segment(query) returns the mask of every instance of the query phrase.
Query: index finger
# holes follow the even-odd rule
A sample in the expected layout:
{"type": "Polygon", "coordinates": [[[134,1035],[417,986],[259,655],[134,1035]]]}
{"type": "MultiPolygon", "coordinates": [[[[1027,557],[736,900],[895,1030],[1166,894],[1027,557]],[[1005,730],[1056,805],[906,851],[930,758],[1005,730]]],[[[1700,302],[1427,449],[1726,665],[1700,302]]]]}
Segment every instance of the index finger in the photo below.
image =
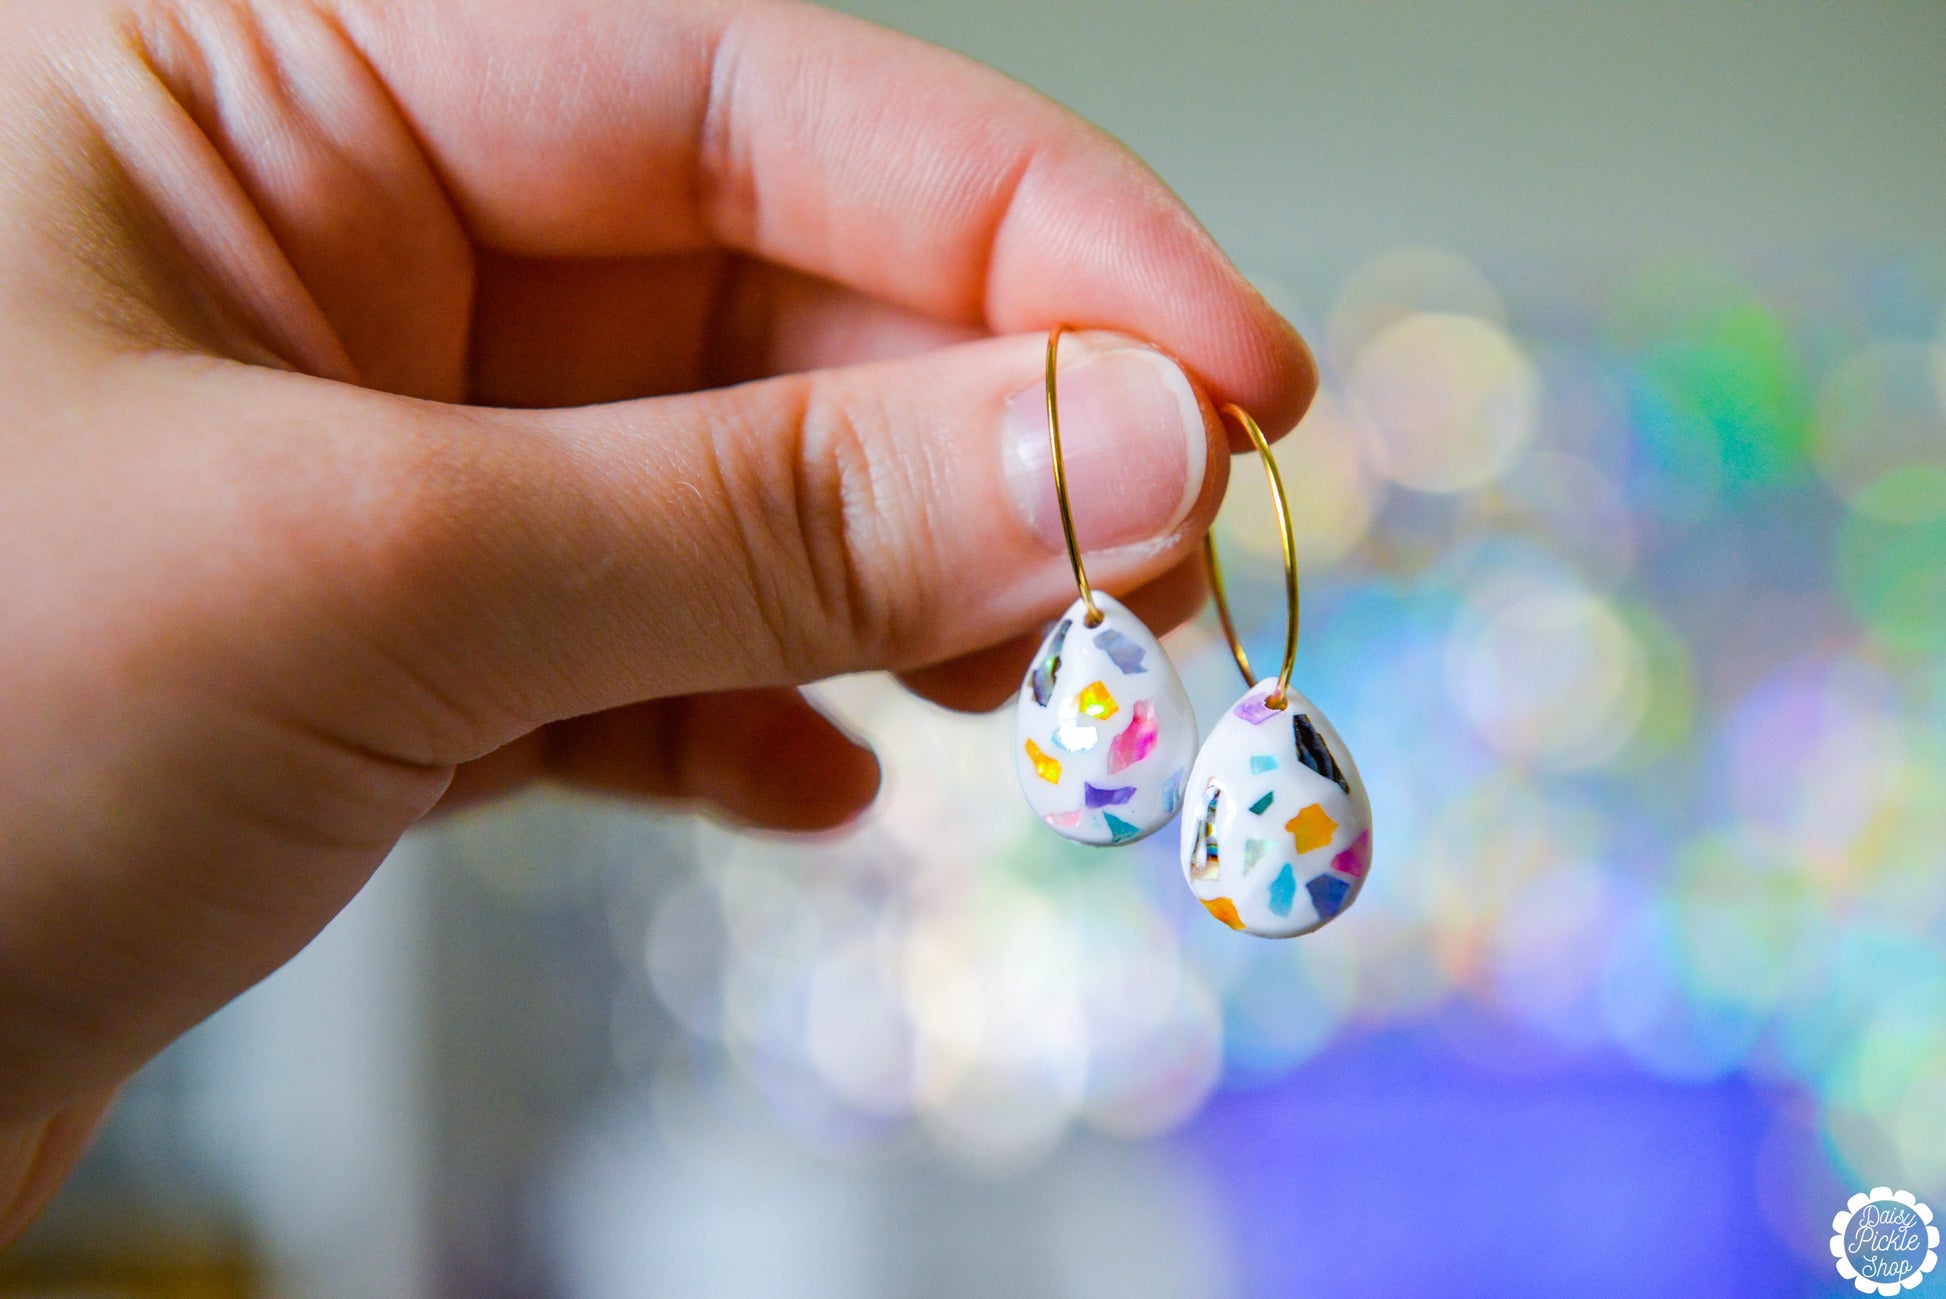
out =
{"type": "Polygon", "coordinates": [[[769,0],[493,0],[461,6],[442,0],[335,0],[338,20],[400,106],[476,241],[516,255],[556,257],[642,256],[720,245],[752,254],[929,314],[1006,333],[1066,324],[1117,329],[1148,338],[1189,364],[1218,400],[1239,402],[1275,431],[1294,423],[1315,388],[1315,370],[1300,337],[1260,298],[1165,184],[1111,137],[1033,91],[963,57],[835,12],[769,0]]]}

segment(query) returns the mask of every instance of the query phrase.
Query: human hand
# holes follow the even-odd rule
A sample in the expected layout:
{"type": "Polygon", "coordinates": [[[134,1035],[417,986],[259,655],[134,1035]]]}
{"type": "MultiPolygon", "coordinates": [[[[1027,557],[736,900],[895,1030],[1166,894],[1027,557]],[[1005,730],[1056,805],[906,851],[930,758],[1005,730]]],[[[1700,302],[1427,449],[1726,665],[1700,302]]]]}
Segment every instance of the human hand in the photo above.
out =
{"type": "Polygon", "coordinates": [[[1186,617],[1202,594],[1191,551],[1222,496],[1226,443],[1203,392],[1245,404],[1275,433],[1295,422],[1315,386],[1309,355],[1159,181],[1103,133],[985,68],[863,23],[765,0],[67,1],[11,5],[0,20],[0,309],[7,416],[0,443],[0,1234],[10,1239],[69,1168],[112,1089],[156,1050],[291,956],[359,889],[403,831],[435,808],[545,777],[704,805],[754,825],[806,830],[839,825],[873,797],[876,761],[803,702],[794,685],[844,671],[887,668],[948,707],[992,708],[1012,693],[1037,625],[1072,598],[1047,469],[1040,380],[1045,328],[1065,320],[1063,422],[1091,575],[1161,627],[1186,617]]]}

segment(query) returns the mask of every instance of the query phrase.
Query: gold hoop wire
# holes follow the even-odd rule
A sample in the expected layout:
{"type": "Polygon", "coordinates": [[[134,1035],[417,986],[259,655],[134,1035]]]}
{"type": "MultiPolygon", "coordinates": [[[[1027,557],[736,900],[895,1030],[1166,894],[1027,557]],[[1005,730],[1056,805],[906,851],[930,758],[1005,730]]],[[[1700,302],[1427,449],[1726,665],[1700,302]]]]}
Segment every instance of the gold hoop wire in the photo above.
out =
{"type": "Polygon", "coordinates": [[[1086,576],[1070,506],[1060,434],[1056,385],[1058,342],[1066,327],[1057,323],[1049,332],[1046,353],[1045,376],[1046,400],[1053,478],[1066,546],[1081,599],[1087,611],[1085,623],[1090,628],[1100,625],[1104,617],[1094,600],[1092,589],[1086,576]]]}
{"type": "MultiPolygon", "coordinates": [[[[1261,459],[1273,501],[1282,549],[1288,616],[1283,658],[1275,689],[1265,699],[1266,706],[1279,711],[1286,706],[1298,640],[1300,607],[1298,562],[1287,497],[1271,448],[1254,418],[1234,403],[1223,405],[1221,414],[1238,421],[1261,459]]],[[[1226,595],[1213,530],[1204,534],[1203,547],[1219,621],[1248,690],[1257,682],[1232,618],[1226,595]]]]}

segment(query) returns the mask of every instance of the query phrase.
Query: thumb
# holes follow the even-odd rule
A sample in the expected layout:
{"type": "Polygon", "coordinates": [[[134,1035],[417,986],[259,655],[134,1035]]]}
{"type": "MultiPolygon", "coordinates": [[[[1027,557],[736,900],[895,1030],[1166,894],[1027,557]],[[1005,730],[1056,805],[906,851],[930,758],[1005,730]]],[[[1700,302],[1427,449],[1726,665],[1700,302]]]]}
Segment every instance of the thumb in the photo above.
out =
{"type": "MultiPolygon", "coordinates": [[[[545,412],[482,411],[403,401],[325,384],[331,403],[384,402],[391,440],[379,455],[390,484],[366,495],[383,508],[357,526],[375,539],[377,564],[332,568],[333,582],[358,572],[368,587],[324,604],[360,608],[385,661],[401,665],[458,730],[353,738],[418,762],[457,762],[538,724],[646,698],[806,681],[854,670],[917,667],[1001,641],[1050,616],[1075,596],[1055,498],[1046,429],[1042,336],[977,340],[906,359],[775,378],[708,392],[545,412]]],[[[1126,336],[1091,331],[1062,337],[1058,388],[1069,491],[1092,582],[1122,590],[1161,574],[1185,556],[1214,513],[1226,477],[1225,436],[1208,401],[1175,360],[1126,336]]],[[[331,418],[338,429],[373,426],[353,410],[331,418]]],[[[370,700],[369,679],[340,685],[370,700]]]]}

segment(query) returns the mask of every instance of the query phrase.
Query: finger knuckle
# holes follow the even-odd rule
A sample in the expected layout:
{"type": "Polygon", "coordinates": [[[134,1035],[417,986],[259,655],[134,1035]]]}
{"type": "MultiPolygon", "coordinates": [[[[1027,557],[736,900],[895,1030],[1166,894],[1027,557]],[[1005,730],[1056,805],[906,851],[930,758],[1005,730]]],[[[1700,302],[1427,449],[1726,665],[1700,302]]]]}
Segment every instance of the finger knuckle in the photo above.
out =
{"type": "Polygon", "coordinates": [[[746,445],[769,445],[762,467],[753,475],[756,509],[739,513],[739,526],[749,567],[749,583],[760,615],[782,658],[803,674],[820,675],[884,662],[901,638],[900,602],[887,593],[898,585],[903,564],[899,499],[881,456],[875,453],[875,431],[883,427],[885,411],[871,392],[808,381],[796,386],[782,421],[787,434],[781,452],[773,440],[748,439],[746,445]]]}

